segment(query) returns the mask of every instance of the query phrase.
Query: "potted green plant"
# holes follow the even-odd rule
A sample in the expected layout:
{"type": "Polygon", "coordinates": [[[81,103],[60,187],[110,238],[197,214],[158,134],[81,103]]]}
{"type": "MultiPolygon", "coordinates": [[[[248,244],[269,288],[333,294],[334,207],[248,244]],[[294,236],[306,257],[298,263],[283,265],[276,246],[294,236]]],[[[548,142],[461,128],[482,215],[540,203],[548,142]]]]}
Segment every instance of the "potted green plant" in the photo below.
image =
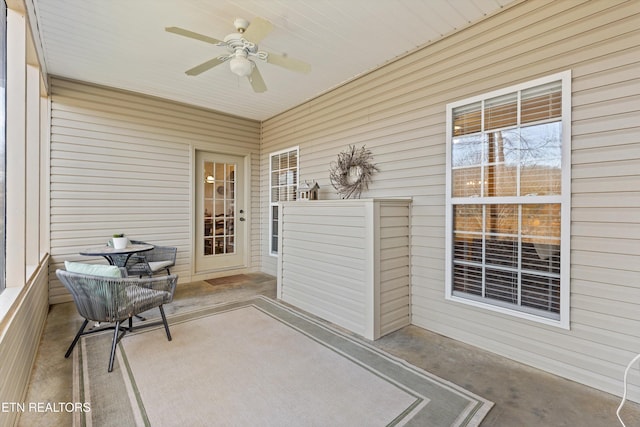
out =
{"type": "Polygon", "coordinates": [[[112,240],[114,249],[125,249],[128,243],[128,238],[126,238],[124,234],[120,233],[118,234],[113,234],[112,240]]]}

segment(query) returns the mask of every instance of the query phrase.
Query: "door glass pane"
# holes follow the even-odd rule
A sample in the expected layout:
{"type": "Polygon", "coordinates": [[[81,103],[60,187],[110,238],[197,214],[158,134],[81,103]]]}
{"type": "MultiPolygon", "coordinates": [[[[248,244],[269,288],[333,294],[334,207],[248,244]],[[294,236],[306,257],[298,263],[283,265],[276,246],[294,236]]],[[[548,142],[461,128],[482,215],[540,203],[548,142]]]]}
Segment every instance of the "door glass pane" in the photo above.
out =
{"type": "Polygon", "coordinates": [[[220,162],[204,162],[204,204],[205,208],[204,219],[204,233],[202,237],[204,242],[204,255],[213,256],[235,253],[235,197],[235,176],[236,164],[220,162]]]}

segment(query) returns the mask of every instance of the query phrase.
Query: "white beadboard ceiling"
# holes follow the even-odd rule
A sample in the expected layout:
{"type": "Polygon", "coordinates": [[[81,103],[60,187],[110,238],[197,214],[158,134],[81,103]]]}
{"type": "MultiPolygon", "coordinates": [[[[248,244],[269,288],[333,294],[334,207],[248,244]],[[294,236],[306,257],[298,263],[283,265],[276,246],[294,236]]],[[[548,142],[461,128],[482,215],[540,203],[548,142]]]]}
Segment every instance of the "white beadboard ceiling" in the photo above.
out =
{"type": "Polygon", "coordinates": [[[35,16],[45,68],[48,74],[151,95],[257,120],[265,120],[420,47],[437,40],[499,11],[514,0],[116,0],[27,0],[35,16]],[[231,73],[227,62],[197,76],[186,76],[185,70],[226,52],[225,48],[165,32],[165,27],[176,26],[219,39],[235,31],[233,21],[239,17],[250,21],[257,16],[273,23],[273,29],[259,45],[260,49],[302,60],[312,65],[310,74],[299,74],[262,61],[257,63],[268,89],[265,93],[254,93],[248,81],[231,73]]]}

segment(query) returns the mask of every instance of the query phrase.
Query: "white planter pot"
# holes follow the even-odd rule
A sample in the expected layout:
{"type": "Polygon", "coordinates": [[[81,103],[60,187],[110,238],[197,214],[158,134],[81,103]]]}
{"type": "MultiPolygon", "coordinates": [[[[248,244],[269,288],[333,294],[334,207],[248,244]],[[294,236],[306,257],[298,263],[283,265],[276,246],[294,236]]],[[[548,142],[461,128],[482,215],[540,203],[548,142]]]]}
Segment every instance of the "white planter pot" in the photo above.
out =
{"type": "Polygon", "coordinates": [[[112,238],[113,244],[114,249],[123,249],[127,247],[128,242],[128,238],[124,237],[114,238],[116,237],[112,238]]]}

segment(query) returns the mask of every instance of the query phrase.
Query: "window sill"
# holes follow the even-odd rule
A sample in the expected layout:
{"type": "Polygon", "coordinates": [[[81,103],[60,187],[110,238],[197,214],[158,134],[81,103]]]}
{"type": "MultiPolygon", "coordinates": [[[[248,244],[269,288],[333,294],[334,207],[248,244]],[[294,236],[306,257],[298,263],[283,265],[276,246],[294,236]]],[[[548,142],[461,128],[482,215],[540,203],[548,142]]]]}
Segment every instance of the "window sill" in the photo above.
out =
{"type": "Polygon", "coordinates": [[[528,320],[536,323],[543,324],[567,330],[570,330],[570,325],[568,320],[563,320],[562,314],[559,320],[551,319],[503,307],[469,299],[453,295],[444,297],[446,300],[457,302],[486,310],[503,314],[513,317],[528,320]]]}
{"type": "Polygon", "coordinates": [[[20,295],[22,288],[14,287],[6,288],[0,295],[0,330],[3,330],[5,326],[7,321],[7,317],[14,306],[20,295]]]}

